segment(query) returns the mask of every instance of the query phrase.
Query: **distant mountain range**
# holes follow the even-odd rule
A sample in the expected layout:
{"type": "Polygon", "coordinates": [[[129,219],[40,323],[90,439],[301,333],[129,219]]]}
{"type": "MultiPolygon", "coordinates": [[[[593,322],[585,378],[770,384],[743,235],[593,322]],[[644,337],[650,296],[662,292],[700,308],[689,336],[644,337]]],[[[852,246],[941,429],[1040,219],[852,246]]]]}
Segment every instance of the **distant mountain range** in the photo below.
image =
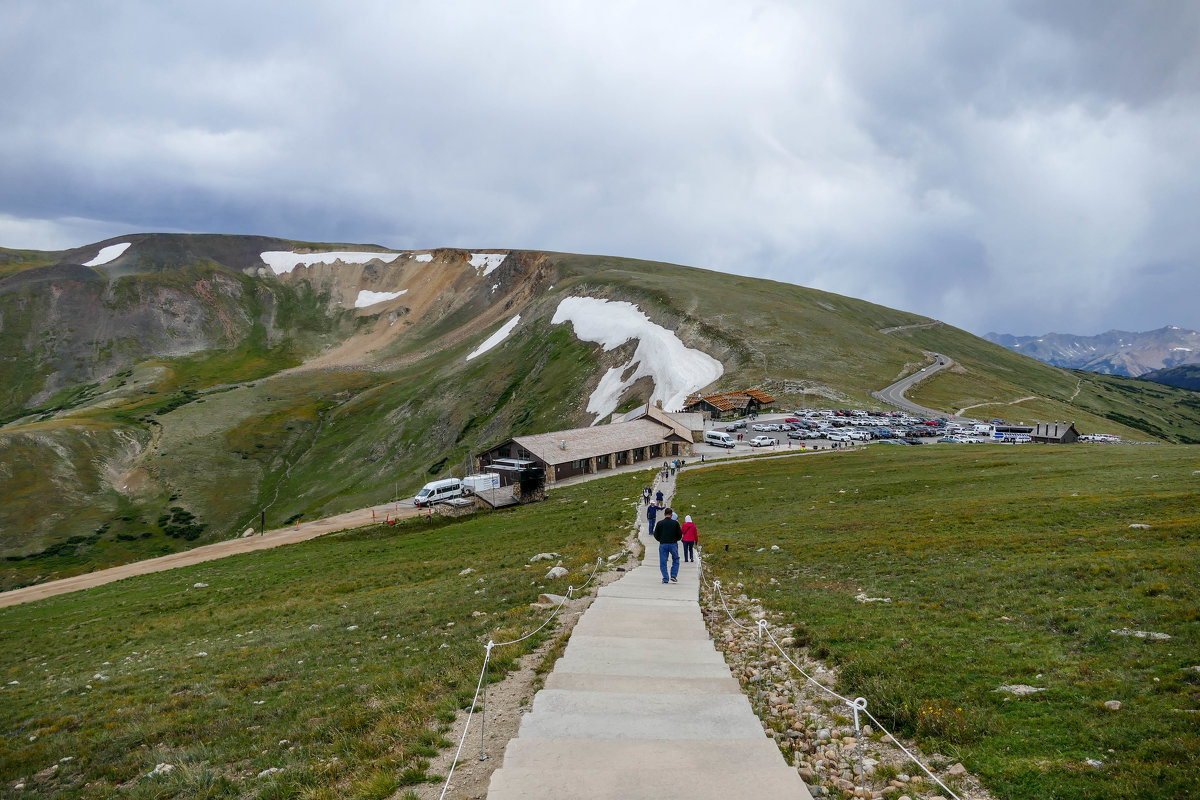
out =
{"type": "Polygon", "coordinates": [[[1168,326],[1148,332],[1132,332],[1113,330],[1095,336],[1049,333],[1042,336],[1015,336],[1010,334],[988,333],[983,337],[987,340],[1054,366],[1078,369],[1105,374],[1139,377],[1151,372],[1200,362],[1200,333],[1175,326],[1168,326]]]}

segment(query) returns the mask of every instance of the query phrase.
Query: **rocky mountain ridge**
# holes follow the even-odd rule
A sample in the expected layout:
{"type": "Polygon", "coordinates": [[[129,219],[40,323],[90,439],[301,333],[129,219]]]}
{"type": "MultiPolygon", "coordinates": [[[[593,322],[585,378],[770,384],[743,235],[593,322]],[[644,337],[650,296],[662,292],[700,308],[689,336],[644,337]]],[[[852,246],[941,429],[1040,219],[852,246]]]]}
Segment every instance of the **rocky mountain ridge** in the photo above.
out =
{"type": "Polygon", "coordinates": [[[1048,333],[1041,336],[1020,336],[990,332],[982,338],[1051,365],[1106,374],[1139,377],[1151,371],[1200,362],[1200,333],[1176,326],[1166,326],[1153,331],[1135,332],[1112,330],[1093,336],[1081,336],[1070,334],[1048,333]]]}

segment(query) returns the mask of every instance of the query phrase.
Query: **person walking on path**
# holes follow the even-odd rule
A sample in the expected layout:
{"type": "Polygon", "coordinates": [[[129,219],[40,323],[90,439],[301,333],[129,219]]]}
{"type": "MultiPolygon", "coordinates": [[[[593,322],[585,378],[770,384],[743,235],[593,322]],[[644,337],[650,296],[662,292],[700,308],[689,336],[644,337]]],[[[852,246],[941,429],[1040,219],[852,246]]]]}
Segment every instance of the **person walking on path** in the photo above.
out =
{"type": "Polygon", "coordinates": [[[653,527],[652,534],[659,543],[660,569],[663,583],[676,582],[679,568],[679,554],[678,543],[682,537],[681,525],[672,517],[673,511],[669,508],[664,511],[664,517],[653,527]],[[669,576],[667,565],[668,556],[672,559],[669,576]]]}
{"type": "Polygon", "coordinates": [[[643,502],[647,505],[649,505],[651,500],[651,490],[650,486],[645,486],[643,490],[643,502]]]}
{"type": "Polygon", "coordinates": [[[658,508],[657,504],[650,504],[647,508],[646,514],[648,525],[648,529],[647,531],[648,535],[653,535],[658,508]]]}
{"type": "Polygon", "coordinates": [[[664,494],[660,488],[656,494],[656,501],[660,506],[663,502],[664,498],[664,494]]]}
{"type": "Polygon", "coordinates": [[[684,522],[681,527],[683,547],[683,558],[684,562],[694,562],[694,547],[698,540],[698,530],[690,515],[686,515],[684,522]]]}

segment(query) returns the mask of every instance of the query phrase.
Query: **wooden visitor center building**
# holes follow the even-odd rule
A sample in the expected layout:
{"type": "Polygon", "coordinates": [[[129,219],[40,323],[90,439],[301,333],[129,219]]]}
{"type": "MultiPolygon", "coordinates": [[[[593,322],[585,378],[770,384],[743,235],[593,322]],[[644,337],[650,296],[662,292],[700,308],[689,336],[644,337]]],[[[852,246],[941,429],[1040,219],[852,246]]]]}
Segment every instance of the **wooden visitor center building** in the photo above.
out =
{"type": "Polygon", "coordinates": [[[578,475],[597,473],[636,463],[659,461],[693,455],[693,443],[702,433],[693,430],[688,422],[699,417],[681,415],[678,419],[654,406],[644,405],[614,423],[511,438],[477,455],[476,465],[479,472],[495,471],[501,475],[501,482],[506,485],[514,468],[533,466],[543,468],[547,485],[578,475]]]}

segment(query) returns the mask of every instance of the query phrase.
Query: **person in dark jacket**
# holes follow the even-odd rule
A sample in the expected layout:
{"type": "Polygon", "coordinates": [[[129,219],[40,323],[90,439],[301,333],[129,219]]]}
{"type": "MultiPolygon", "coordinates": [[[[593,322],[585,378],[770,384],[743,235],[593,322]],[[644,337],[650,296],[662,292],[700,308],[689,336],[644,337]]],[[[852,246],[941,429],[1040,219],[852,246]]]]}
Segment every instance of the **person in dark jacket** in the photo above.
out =
{"type": "Polygon", "coordinates": [[[672,518],[673,511],[669,508],[664,510],[664,516],[653,528],[652,534],[659,542],[660,564],[660,570],[664,584],[668,583],[668,576],[670,582],[677,582],[677,576],[679,568],[679,554],[678,543],[682,537],[682,530],[678,521],[672,518]],[[667,566],[668,555],[672,561],[669,576],[667,566]]]}
{"type": "Polygon", "coordinates": [[[648,525],[647,533],[652,536],[655,527],[656,517],[659,509],[656,504],[651,503],[647,508],[646,514],[648,525]]]}
{"type": "Polygon", "coordinates": [[[664,499],[664,493],[660,490],[658,490],[655,495],[657,503],[661,505],[664,499]]]}
{"type": "Polygon", "coordinates": [[[698,530],[690,515],[687,515],[681,527],[682,532],[683,554],[685,562],[694,562],[694,547],[698,540],[698,530]]]}

